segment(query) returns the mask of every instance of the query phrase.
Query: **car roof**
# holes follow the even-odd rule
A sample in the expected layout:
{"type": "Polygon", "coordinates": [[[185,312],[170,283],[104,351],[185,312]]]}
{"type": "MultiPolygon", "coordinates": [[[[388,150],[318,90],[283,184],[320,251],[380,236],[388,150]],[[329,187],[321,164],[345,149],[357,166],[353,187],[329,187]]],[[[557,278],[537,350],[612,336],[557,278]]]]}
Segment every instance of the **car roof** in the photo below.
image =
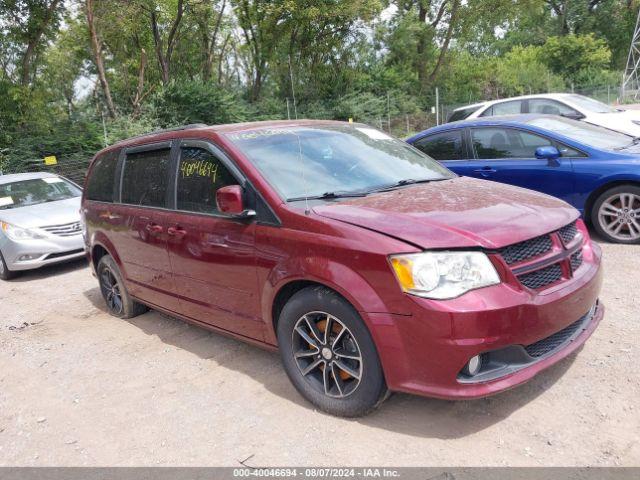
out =
{"type": "Polygon", "coordinates": [[[486,101],[467,105],[457,108],[453,112],[470,108],[474,107],[478,108],[504,102],[521,100],[537,98],[561,99],[573,95],[577,95],[579,94],[567,93],[540,93],[538,94],[534,94],[504,98],[486,101]]]}
{"type": "Polygon", "coordinates": [[[35,179],[45,178],[58,177],[59,176],[48,172],[27,172],[29,173],[8,174],[4,175],[0,175],[0,184],[12,183],[12,182],[28,180],[35,179]]]}
{"type": "Polygon", "coordinates": [[[250,130],[274,128],[289,128],[309,126],[328,125],[350,125],[365,126],[364,124],[330,120],[321,120],[302,119],[298,120],[274,120],[224,124],[215,125],[195,124],[169,129],[156,131],[122,140],[106,148],[106,150],[116,147],[121,147],[145,142],[156,137],[160,140],[171,138],[180,138],[185,137],[184,132],[215,133],[219,133],[224,134],[250,130]]]}
{"type": "MultiPolygon", "coordinates": [[[[446,123],[423,131],[407,139],[408,143],[416,140],[428,134],[432,134],[449,130],[478,126],[506,126],[519,127],[531,120],[539,118],[550,118],[557,117],[556,115],[538,114],[516,114],[511,115],[483,117],[446,123]]],[[[533,128],[544,128],[537,126],[530,126],[533,128]]]]}

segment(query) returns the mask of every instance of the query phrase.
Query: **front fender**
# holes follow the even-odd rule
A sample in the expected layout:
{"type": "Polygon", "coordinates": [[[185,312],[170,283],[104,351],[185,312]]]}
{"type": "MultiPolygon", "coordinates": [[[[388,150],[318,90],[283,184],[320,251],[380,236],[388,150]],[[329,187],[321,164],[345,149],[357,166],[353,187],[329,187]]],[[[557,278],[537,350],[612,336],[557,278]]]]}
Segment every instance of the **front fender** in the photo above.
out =
{"type": "MultiPolygon", "coordinates": [[[[298,281],[308,281],[323,285],[336,291],[352,304],[357,311],[361,313],[362,318],[368,323],[368,316],[362,313],[377,312],[387,312],[391,310],[366,279],[359,273],[341,263],[319,257],[290,258],[274,267],[269,274],[262,293],[261,300],[262,315],[267,325],[267,340],[275,342],[273,308],[274,302],[279,292],[288,284],[298,281]]],[[[371,332],[373,325],[368,324],[367,326],[371,332]]]]}

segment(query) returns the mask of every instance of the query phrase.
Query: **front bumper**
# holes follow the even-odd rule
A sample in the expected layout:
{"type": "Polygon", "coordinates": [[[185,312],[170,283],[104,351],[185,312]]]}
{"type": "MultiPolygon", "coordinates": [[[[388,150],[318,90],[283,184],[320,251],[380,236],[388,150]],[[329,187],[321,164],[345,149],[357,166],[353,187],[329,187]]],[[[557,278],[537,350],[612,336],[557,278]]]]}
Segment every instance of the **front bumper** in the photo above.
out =
{"type": "Polygon", "coordinates": [[[547,292],[535,293],[503,283],[475,291],[449,301],[436,301],[407,296],[412,305],[412,315],[394,315],[383,313],[366,313],[380,356],[388,386],[392,390],[447,399],[468,399],[488,396],[524,383],[537,374],[580,348],[595,330],[603,316],[604,308],[598,299],[602,281],[602,270],[600,266],[600,249],[594,244],[592,258],[582,266],[573,279],[547,292]],[[577,328],[555,348],[532,360],[512,352],[553,336],[577,323],[577,328]],[[511,355],[496,355],[485,376],[473,381],[464,378],[461,371],[471,357],[489,352],[501,352],[510,351],[511,355]]]}
{"type": "Polygon", "coordinates": [[[81,234],[67,237],[59,237],[51,236],[45,239],[32,239],[19,242],[14,241],[4,236],[0,236],[0,249],[7,265],[8,269],[12,271],[21,271],[39,268],[46,265],[58,263],[80,258],[85,256],[85,251],[83,238],[81,234]]]}

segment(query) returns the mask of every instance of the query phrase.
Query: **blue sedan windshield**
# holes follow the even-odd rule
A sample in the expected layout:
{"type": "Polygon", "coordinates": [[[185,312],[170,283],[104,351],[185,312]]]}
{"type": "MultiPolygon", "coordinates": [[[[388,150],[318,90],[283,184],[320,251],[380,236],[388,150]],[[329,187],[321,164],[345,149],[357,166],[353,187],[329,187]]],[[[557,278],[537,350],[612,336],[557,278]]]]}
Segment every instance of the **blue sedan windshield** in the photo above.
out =
{"type": "Polygon", "coordinates": [[[633,143],[633,137],[628,135],[584,122],[558,117],[539,117],[526,121],[528,124],[548,130],[571,139],[577,142],[597,148],[607,150],[617,150],[628,146],[633,143]]]}

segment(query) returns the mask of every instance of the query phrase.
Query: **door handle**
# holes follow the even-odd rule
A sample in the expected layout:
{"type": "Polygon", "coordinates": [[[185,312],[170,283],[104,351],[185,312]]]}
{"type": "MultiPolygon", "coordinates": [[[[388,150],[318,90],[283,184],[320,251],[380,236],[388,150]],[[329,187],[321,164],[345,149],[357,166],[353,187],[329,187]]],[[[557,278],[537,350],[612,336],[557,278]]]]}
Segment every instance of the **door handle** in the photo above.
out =
{"type": "Polygon", "coordinates": [[[180,237],[184,237],[187,233],[187,231],[178,226],[173,226],[175,227],[169,227],[167,230],[167,234],[171,236],[180,237]]]}
{"type": "Polygon", "coordinates": [[[489,166],[486,166],[479,169],[474,170],[474,172],[479,173],[484,177],[487,177],[491,175],[489,174],[496,173],[495,169],[489,166]]]}
{"type": "Polygon", "coordinates": [[[157,234],[162,232],[164,228],[160,225],[155,223],[148,223],[145,227],[146,230],[151,234],[157,234]]]}

